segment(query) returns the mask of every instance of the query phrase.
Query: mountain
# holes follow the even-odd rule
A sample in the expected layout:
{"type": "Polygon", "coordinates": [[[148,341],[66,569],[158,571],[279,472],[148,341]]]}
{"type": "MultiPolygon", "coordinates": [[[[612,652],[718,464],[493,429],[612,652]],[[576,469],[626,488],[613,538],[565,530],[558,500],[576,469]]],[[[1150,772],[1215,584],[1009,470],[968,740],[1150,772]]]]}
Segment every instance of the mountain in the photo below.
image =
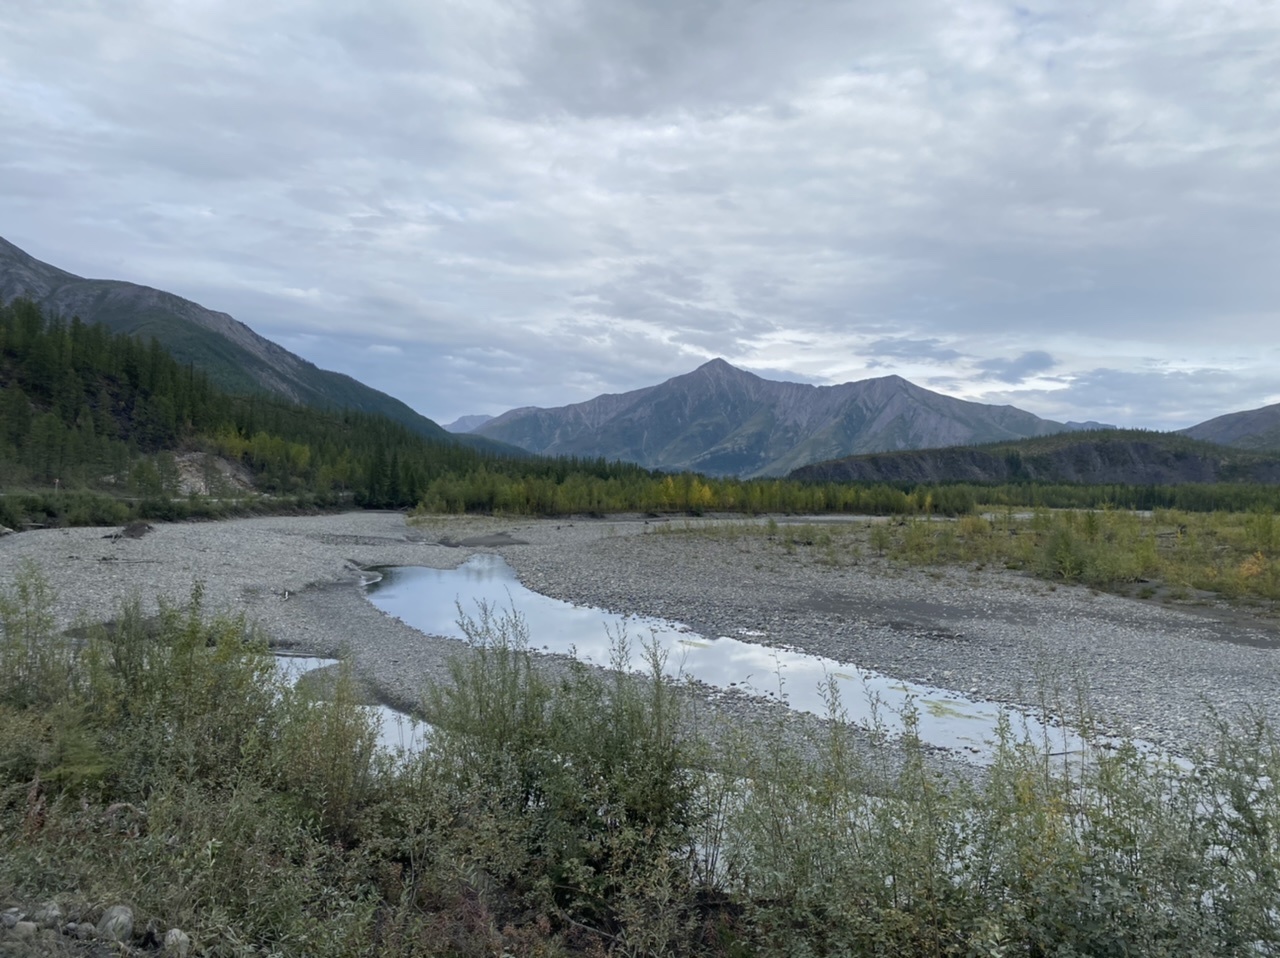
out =
{"type": "Polygon", "coordinates": [[[471,433],[495,417],[481,414],[463,416],[453,422],[443,425],[444,429],[450,433],[461,434],[471,433]]]}
{"type": "Polygon", "coordinates": [[[977,447],[956,447],[854,456],[806,466],[791,473],[790,478],[813,481],[853,481],[907,483],[967,482],[990,483],[1028,481],[1140,485],[1229,482],[1280,482],[1280,457],[1256,454],[1196,440],[1179,434],[1113,430],[1090,433],[1069,433],[977,447]]]}
{"type": "Polygon", "coordinates": [[[296,403],[321,408],[346,408],[383,415],[430,439],[450,440],[448,432],[400,401],[341,373],[323,370],[261,336],[226,313],[214,311],[171,293],[123,281],[86,279],[40,261],[0,237],[0,305],[24,297],[39,303],[47,314],[81,318],[86,323],[99,322],[113,330],[145,339],[153,337],[178,361],[205,371],[213,385],[232,393],[265,392],[296,403]]]}
{"type": "Polygon", "coordinates": [[[895,375],[829,387],[765,380],[717,358],[689,373],[656,385],[622,394],[603,395],[581,403],[550,409],[530,407],[510,411],[480,426],[475,432],[537,453],[618,459],[665,470],[693,470],[713,475],[780,476],[804,465],[856,453],[999,441],[1060,432],[1069,428],[1010,406],[994,406],[955,399],[921,388],[895,375]]]}
{"type": "Polygon", "coordinates": [[[1280,450],[1280,403],[1257,409],[1223,415],[1182,430],[1182,434],[1199,439],[1244,449],[1267,450],[1280,450]]]}

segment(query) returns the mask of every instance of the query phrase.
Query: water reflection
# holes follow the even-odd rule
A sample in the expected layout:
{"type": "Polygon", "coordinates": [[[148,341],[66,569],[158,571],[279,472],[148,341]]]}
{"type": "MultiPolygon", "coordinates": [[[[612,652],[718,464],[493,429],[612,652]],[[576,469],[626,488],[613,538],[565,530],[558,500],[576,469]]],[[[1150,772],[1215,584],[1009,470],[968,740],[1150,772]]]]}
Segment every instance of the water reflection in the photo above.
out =
{"type": "MultiPolygon", "coordinates": [[[[378,720],[378,746],[397,754],[410,755],[421,750],[424,743],[427,726],[394,709],[384,705],[362,706],[370,715],[378,720]]],[[[273,658],[282,677],[291,685],[295,685],[307,672],[340,664],[336,659],[298,655],[276,652],[273,658]]]]}
{"type": "Polygon", "coordinates": [[[918,733],[925,743],[985,758],[1002,711],[1010,717],[1014,731],[1055,752],[1077,752],[1083,743],[1069,730],[1044,725],[1032,717],[989,702],[978,702],[954,691],[900,681],[874,671],[793,650],[779,650],[731,636],[703,637],[684,625],[666,620],[617,615],[595,608],[578,606],[531,591],[520,584],[512,568],[500,556],[477,554],[453,571],[410,566],[386,568],[382,579],[369,585],[366,593],[375,606],[425,633],[464,639],[459,623],[460,611],[475,618],[481,606],[518,613],[527,624],[531,647],[603,665],[609,664],[612,635],[625,631],[635,645],[652,638],[667,654],[667,668],[721,689],[739,689],[779,699],[795,709],[825,716],[824,684],[834,684],[850,720],[867,726],[878,716],[890,732],[903,731],[902,711],[912,704],[918,717],[918,733]]]}

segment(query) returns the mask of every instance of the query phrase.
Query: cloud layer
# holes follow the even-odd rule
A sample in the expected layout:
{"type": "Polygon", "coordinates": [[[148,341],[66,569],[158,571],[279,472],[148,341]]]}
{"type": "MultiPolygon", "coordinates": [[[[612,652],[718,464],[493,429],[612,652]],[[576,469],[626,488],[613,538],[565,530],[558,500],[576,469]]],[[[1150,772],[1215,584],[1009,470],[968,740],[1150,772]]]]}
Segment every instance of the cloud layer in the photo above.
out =
{"type": "Polygon", "coordinates": [[[10,0],[0,59],[0,235],[64,269],[158,285],[227,311],[321,365],[353,374],[440,420],[527,404],[556,405],[653,383],[719,355],[741,366],[823,383],[894,373],[965,398],[1014,403],[1046,416],[1171,428],[1280,399],[1280,192],[1280,7],[1262,0],[1064,3],[625,0],[538,3],[385,0],[358,14],[347,4],[282,0],[252,4],[10,0]]]}

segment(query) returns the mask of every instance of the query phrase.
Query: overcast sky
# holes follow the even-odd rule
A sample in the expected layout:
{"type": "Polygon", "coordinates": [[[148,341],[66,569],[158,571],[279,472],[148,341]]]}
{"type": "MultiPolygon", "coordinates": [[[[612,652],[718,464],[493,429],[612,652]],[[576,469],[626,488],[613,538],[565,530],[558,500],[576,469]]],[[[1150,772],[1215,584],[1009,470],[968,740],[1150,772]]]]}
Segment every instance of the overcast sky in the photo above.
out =
{"type": "Polygon", "coordinates": [[[553,406],[653,384],[717,356],[772,378],[834,383],[894,373],[952,396],[1018,405],[1046,417],[1166,428],[1280,401],[1280,5],[1273,0],[1123,0],[1004,3],[963,0],[372,0],[368,4],[291,0],[3,0],[0,34],[0,234],[39,258],[80,274],[156,285],[226,312],[319,365],[352,374],[440,421],[528,404],[553,406]]]}

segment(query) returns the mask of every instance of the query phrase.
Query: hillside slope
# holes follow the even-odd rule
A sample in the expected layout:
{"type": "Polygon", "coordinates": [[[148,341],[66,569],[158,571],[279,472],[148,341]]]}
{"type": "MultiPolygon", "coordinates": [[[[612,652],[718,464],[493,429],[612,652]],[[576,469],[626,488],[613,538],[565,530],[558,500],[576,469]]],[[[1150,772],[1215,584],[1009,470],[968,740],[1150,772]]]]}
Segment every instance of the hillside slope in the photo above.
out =
{"type": "Polygon", "coordinates": [[[718,359],[658,385],[553,409],[529,407],[510,411],[478,427],[475,432],[540,454],[603,457],[635,462],[649,468],[694,470],[712,475],[778,476],[810,463],[856,453],[998,441],[1060,432],[1069,428],[1011,406],[995,406],[959,400],[926,390],[895,375],[829,387],[765,380],[718,359]]]}
{"type": "Polygon", "coordinates": [[[260,335],[226,313],[214,311],[171,293],[123,281],[85,279],[36,259],[0,237],[0,305],[25,297],[37,302],[49,315],[78,316],[87,323],[99,322],[113,330],[145,339],[153,337],[176,359],[204,371],[215,386],[236,393],[263,392],[300,404],[321,408],[344,408],[383,415],[430,439],[451,439],[444,429],[400,401],[341,373],[323,370],[260,335]]]}
{"type": "Polygon", "coordinates": [[[1280,450],[1280,402],[1257,409],[1223,415],[1182,430],[1182,434],[1198,439],[1244,449],[1267,450],[1280,450]]]}
{"type": "Polygon", "coordinates": [[[813,481],[852,481],[906,483],[964,482],[993,483],[1028,481],[1139,485],[1165,485],[1238,481],[1280,482],[1280,456],[1257,455],[1172,434],[1112,430],[1103,432],[1081,433],[977,447],[958,447],[858,456],[809,465],[792,472],[791,478],[813,481]]]}

